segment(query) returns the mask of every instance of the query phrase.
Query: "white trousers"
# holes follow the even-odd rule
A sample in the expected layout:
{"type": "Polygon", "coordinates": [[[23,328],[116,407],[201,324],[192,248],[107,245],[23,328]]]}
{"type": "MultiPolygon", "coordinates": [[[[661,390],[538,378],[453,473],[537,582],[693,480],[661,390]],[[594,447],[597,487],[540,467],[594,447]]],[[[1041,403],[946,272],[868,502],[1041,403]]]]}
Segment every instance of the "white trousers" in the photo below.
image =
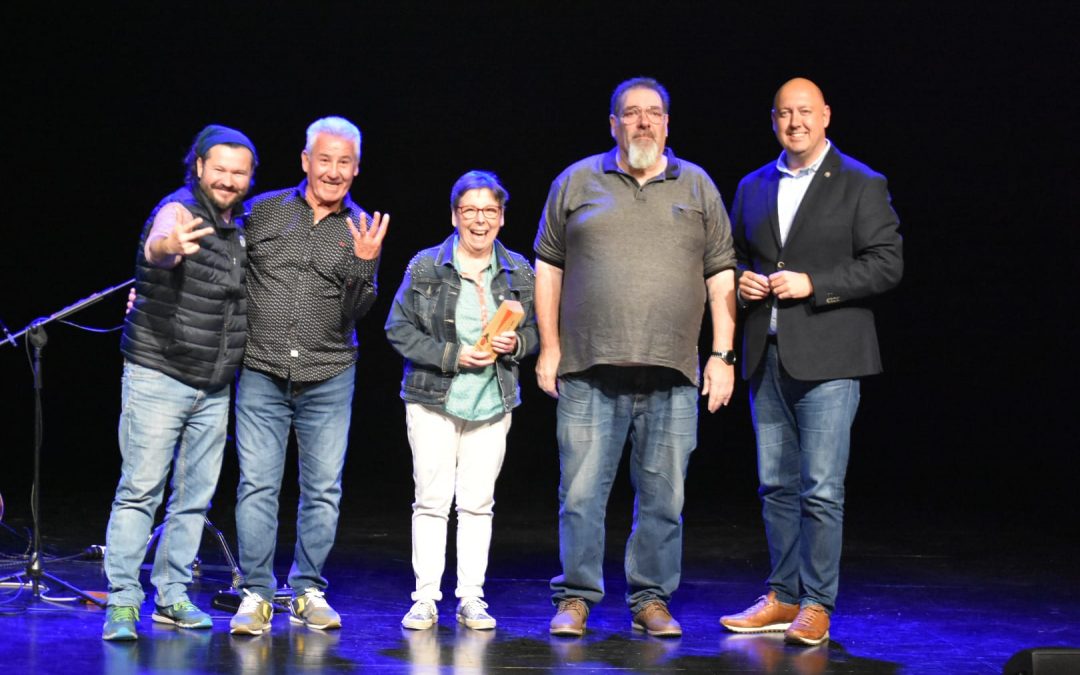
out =
{"type": "Polygon", "coordinates": [[[440,585],[445,565],[447,526],[451,502],[456,502],[457,524],[456,540],[457,566],[456,597],[482,597],[492,528],[495,483],[502,466],[511,419],[510,413],[477,422],[467,421],[448,415],[437,409],[416,403],[406,403],[407,432],[413,459],[414,497],[412,521],[412,561],[416,586],[411,600],[442,600],[440,585]]]}

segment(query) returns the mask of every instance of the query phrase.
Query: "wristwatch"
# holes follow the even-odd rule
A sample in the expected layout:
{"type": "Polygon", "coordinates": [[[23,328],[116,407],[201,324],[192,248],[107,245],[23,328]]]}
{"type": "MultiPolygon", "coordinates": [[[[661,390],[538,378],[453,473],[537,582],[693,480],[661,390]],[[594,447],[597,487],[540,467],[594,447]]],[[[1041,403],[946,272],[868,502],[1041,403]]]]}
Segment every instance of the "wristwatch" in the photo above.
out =
{"type": "Polygon", "coordinates": [[[733,365],[736,363],[737,357],[734,350],[728,350],[726,351],[712,351],[710,356],[719,358],[728,365],[733,365]]]}

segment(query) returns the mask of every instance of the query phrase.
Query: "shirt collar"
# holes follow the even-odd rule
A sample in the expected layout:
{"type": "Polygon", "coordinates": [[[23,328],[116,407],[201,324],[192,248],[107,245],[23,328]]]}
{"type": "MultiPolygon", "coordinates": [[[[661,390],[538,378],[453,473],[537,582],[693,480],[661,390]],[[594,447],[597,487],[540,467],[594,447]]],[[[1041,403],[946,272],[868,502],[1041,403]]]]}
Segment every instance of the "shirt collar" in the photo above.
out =
{"type": "Polygon", "coordinates": [[[826,138],[826,145],[816,159],[808,166],[798,170],[794,171],[788,168],[785,160],[786,154],[786,150],[781,152],[777,160],[776,167],[784,175],[798,178],[799,177],[816,173],[831,147],[831,142],[826,138]]]}
{"type": "MultiPolygon", "coordinates": [[[[457,234],[455,230],[440,246],[436,256],[436,264],[446,266],[456,266],[457,234]]],[[[493,244],[493,271],[497,273],[505,269],[511,272],[517,268],[500,241],[496,239],[493,244]]]]}
{"type": "MultiPolygon", "coordinates": [[[[353,202],[350,194],[346,193],[341,203],[340,208],[332,213],[332,215],[337,215],[346,213],[350,211],[355,211],[359,209],[353,202]]],[[[311,208],[306,199],[306,193],[308,182],[305,177],[296,188],[295,193],[295,197],[299,200],[307,204],[308,208],[311,208]]]]}
{"type": "MultiPolygon", "coordinates": [[[[460,273],[461,271],[458,253],[458,235],[455,233],[452,237],[453,241],[452,252],[452,262],[455,269],[460,273]]],[[[487,269],[490,269],[494,272],[498,272],[500,268],[497,255],[496,254],[495,246],[493,245],[487,269]]]]}

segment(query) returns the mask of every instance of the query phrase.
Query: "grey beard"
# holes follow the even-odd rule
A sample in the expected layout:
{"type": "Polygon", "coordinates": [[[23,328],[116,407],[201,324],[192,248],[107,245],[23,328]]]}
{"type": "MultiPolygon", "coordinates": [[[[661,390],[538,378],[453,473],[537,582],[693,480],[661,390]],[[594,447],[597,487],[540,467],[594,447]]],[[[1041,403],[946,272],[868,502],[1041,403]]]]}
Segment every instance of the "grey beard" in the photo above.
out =
{"type": "Polygon", "coordinates": [[[628,162],[631,168],[638,170],[646,170],[655,165],[659,158],[660,152],[658,144],[650,139],[642,141],[631,141],[628,148],[628,162]]]}

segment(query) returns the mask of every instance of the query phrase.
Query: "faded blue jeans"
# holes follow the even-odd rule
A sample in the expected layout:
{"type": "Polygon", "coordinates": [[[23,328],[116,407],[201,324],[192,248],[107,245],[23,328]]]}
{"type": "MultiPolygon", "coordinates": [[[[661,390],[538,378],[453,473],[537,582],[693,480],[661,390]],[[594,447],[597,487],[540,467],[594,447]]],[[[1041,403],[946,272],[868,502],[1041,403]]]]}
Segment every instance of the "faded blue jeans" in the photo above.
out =
{"type": "Polygon", "coordinates": [[[161,535],[157,542],[151,581],[157,590],[155,603],[164,607],[188,599],[186,590],[192,579],[191,567],[201,542],[205,517],[219,477],[225,443],[230,389],[227,384],[211,392],[193,388],[156,370],[125,361],[122,380],[122,406],[118,435],[123,467],[107,525],[104,567],[109,583],[109,605],[140,607],[145,597],[139,577],[156,513],[161,503],[171,467],[172,473],[171,491],[161,535]]]}
{"type": "Polygon", "coordinates": [[[295,429],[298,447],[300,500],[298,508],[294,557],[288,577],[289,587],[300,593],[309,588],[326,589],[329,583],[322,575],[322,570],[336,537],[341,491],[341,481],[349,433],[355,377],[355,364],[328,380],[310,383],[293,382],[245,368],[241,371],[236,404],[237,446],[240,475],[237,497],[236,520],[240,565],[245,577],[245,587],[272,602],[277,583],[273,568],[277,537],[279,500],[290,429],[295,429]]]}
{"type": "Polygon", "coordinates": [[[750,382],[752,412],[757,441],[759,486],[772,569],[767,583],[782,603],[821,604],[830,614],[835,607],[842,545],[844,486],[850,446],[850,431],[860,400],[859,380],[798,381],[792,378],[782,369],[775,344],[770,344],[764,362],[750,382]]]}
{"type": "Polygon", "coordinates": [[[560,378],[557,411],[557,432],[561,470],[559,501],[560,558],[563,573],[550,581],[554,603],[569,597],[582,597],[591,607],[604,597],[603,562],[605,543],[605,514],[609,494],[628,438],[631,444],[630,476],[635,492],[633,528],[626,545],[624,563],[627,582],[626,602],[634,614],[654,598],[667,603],[679,584],[681,575],[683,486],[689,458],[697,442],[698,393],[696,387],[677,371],[659,367],[637,366],[624,367],[598,366],[582,373],[560,378]]]}

